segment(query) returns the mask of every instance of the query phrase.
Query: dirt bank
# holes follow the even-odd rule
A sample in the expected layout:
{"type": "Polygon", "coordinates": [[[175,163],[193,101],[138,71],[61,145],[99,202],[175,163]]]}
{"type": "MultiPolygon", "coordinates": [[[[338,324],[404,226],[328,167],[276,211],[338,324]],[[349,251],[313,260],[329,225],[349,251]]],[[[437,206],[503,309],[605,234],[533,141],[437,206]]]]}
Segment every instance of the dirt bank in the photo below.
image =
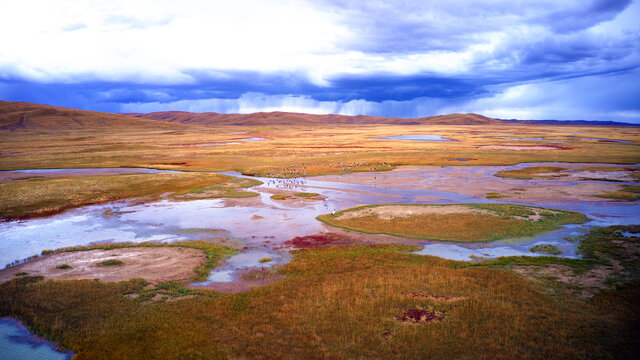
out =
{"type": "Polygon", "coordinates": [[[107,250],[99,249],[95,250],[60,253],[43,257],[18,265],[6,269],[0,270],[0,282],[7,281],[16,277],[17,273],[26,273],[32,276],[43,276],[48,279],[58,280],[99,279],[103,281],[114,282],[136,278],[143,278],[152,283],[159,283],[190,278],[196,275],[194,270],[206,261],[205,253],[197,249],[177,247],[136,247],[107,250]],[[109,266],[100,264],[109,260],[119,260],[123,264],[109,266]],[[68,264],[68,268],[62,264],[68,264]]]}

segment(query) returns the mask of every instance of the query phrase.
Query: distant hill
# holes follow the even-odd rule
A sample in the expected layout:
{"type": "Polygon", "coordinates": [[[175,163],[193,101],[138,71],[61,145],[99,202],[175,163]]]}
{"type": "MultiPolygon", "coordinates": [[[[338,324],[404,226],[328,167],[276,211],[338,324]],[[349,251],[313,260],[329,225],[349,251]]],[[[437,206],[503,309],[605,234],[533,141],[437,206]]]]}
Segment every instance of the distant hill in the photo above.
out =
{"type": "Polygon", "coordinates": [[[195,126],[246,126],[293,125],[313,126],[332,125],[368,125],[379,124],[402,125],[512,125],[520,124],[527,125],[568,125],[637,126],[639,125],[606,121],[590,121],[528,120],[504,120],[491,118],[476,114],[451,114],[417,118],[380,117],[363,115],[353,116],[330,114],[322,115],[281,112],[262,112],[247,114],[224,114],[211,112],[197,113],[178,111],[155,112],[144,114],[135,113],[119,114],[80,110],[22,102],[12,102],[0,101],[0,130],[52,130],[97,129],[180,129],[191,128],[195,126]]]}
{"type": "Polygon", "coordinates": [[[141,118],[134,118],[126,115],[88,111],[22,102],[12,102],[0,101],[0,130],[65,130],[88,129],[115,129],[122,128],[133,129],[137,128],[144,129],[184,129],[187,125],[162,122],[141,118]]]}
{"type": "Polygon", "coordinates": [[[262,112],[247,114],[223,114],[211,112],[203,113],[195,113],[176,111],[167,111],[144,114],[125,114],[134,117],[178,123],[196,125],[274,125],[311,125],[334,124],[384,124],[407,125],[426,125],[430,124],[445,125],[473,125],[502,124],[502,121],[476,114],[454,114],[417,118],[392,118],[361,115],[355,116],[337,115],[333,114],[321,115],[281,112],[262,112]]]}
{"type": "Polygon", "coordinates": [[[526,120],[508,119],[510,120],[501,119],[502,122],[510,124],[519,124],[542,125],[570,125],[593,126],[614,126],[635,127],[639,127],[640,124],[635,124],[622,122],[608,121],[582,120],[526,120]]]}

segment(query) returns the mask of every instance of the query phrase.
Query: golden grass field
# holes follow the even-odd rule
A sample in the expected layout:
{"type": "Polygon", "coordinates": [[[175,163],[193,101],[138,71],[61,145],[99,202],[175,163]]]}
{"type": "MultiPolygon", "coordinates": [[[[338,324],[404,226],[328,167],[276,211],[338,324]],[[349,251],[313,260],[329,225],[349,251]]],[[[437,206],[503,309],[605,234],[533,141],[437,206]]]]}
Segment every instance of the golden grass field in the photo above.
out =
{"type": "MultiPolygon", "coordinates": [[[[409,245],[352,246],[302,250],[295,253],[293,261],[278,270],[283,277],[279,282],[246,293],[226,294],[185,288],[183,283],[168,283],[149,288],[140,280],[117,283],[103,283],[90,280],[72,281],[40,281],[36,278],[24,277],[0,284],[0,312],[22,318],[39,333],[44,334],[76,352],[76,359],[216,359],[239,358],[266,359],[325,359],[351,358],[401,359],[448,358],[468,359],[589,358],[633,358],[637,353],[640,319],[636,313],[638,290],[638,258],[629,247],[637,248],[637,241],[622,236],[615,227],[581,239],[586,260],[570,260],[547,257],[535,258],[508,258],[476,263],[463,263],[407,253],[417,247],[409,245]],[[556,282],[550,275],[526,277],[515,273],[562,267],[576,276],[627,258],[623,264],[625,272],[613,274],[600,284],[597,292],[586,297],[579,294],[580,284],[556,282]],[[402,320],[410,309],[435,311],[441,318],[422,324],[402,320]],[[617,288],[609,285],[621,281],[617,288]]],[[[226,250],[209,248],[210,256],[218,261],[226,250]]],[[[628,227],[622,230],[639,231],[628,227]]]]}
{"type": "Polygon", "coordinates": [[[138,198],[157,199],[162,194],[170,192],[185,192],[192,189],[227,181],[230,177],[222,175],[209,173],[165,173],[163,174],[139,174],[50,178],[38,179],[0,183],[0,218],[8,219],[41,216],[54,214],[70,208],[130,198],[138,198]]]}
{"type": "Polygon", "coordinates": [[[303,126],[275,126],[195,127],[178,130],[142,130],[132,129],[94,130],[0,131],[0,169],[92,167],[147,167],[167,169],[233,171],[264,175],[269,174],[289,176],[291,170],[302,171],[305,166],[307,175],[356,171],[385,170],[379,164],[386,162],[395,166],[408,164],[459,165],[494,165],[549,161],[633,164],[640,162],[640,153],[637,148],[640,138],[637,128],[548,126],[542,125],[497,125],[493,126],[457,125],[345,125],[310,128],[303,126]],[[405,134],[439,134],[458,141],[446,142],[428,142],[374,139],[378,137],[405,134]],[[536,151],[481,148],[488,145],[519,146],[540,144],[562,147],[536,151]],[[578,137],[596,137],[605,135],[612,138],[628,140],[635,143],[617,143],[583,140],[578,137]],[[530,137],[541,136],[550,141],[562,141],[555,144],[542,141],[515,141],[498,137],[530,137]],[[237,139],[259,137],[269,140],[246,142],[237,139]],[[237,144],[207,146],[203,144],[241,142],[237,144]],[[465,162],[455,161],[459,158],[471,159],[465,162]],[[368,164],[359,166],[354,163],[368,164]]]}

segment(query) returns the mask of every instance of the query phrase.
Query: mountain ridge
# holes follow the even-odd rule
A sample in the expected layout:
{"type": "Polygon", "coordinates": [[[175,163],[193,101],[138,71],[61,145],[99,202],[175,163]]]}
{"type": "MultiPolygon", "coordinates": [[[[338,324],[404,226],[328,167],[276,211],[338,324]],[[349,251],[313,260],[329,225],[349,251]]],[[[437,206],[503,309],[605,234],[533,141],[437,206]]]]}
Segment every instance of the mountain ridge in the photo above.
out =
{"type": "Polygon", "coordinates": [[[354,116],[334,114],[325,114],[321,115],[289,112],[259,112],[247,114],[224,114],[212,112],[198,113],[179,111],[163,111],[165,112],[141,113],[130,113],[124,114],[134,117],[187,124],[208,126],[215,125],[298,125],[306,124],[313,125],[331,124],[336,125],[359,125],[379,124],[402,125],[427,125],[431,124],[446,125],[471,125],[502,124],[502,121],[477,114],[452,114],[415,118],[383,117],[364,115],[358,115],[354,116]]]}
{"type": "Polygon", "coordinates": [[[144,129],[183,129],[189,126],[182,124],[165,122],[165,123],[147,119],[135,118],[121,114],[99,112],[22,102],[9,102],[0,100],[0,130],[66,130],[99,129],[137,128],[144,129]]]}
{"type": "Polygon", "coordinates": [[[146,113],[107,113],[23,102],[10,102],[0,100],[0,130],[62,130],[130,128],[135,129],[161,129],[172,130],[216,126],[267,126],[271,125],[292,126],[355,125],[484,125],[564,125],[587,126],[627,126],[636,127],[640,125],[610,121],[562,120],[536,120],[496,119],[473,113],[462,114],[458,113],[417,118],[383,117],[364,115],[310,114],[290,112],[259,112],[247,114],[225,114],[212,112],[196,113],[181,111],[169,111],[146,113]]]}

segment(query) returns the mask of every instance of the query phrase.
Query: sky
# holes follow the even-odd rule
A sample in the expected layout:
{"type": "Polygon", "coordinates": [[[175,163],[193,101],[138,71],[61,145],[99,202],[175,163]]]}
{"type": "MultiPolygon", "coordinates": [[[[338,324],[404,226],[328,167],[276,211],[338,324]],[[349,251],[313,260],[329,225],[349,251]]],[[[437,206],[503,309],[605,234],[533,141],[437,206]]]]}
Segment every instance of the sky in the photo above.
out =
{"type": "Polygon", "coordinates": [[[263,111],[285,111],[321,114],[369,115],[395,117],[419,117],[451,113],[472,112],[504,119],[607,120],[640,123],[640,0],[447,0],[439,1],[291,0],[175,1],[153,0],[9,0],[0,2],[0,100],[23,101],[106,112],[148,112],[172,110],[199,112],[248,113],[263,111]]]}

